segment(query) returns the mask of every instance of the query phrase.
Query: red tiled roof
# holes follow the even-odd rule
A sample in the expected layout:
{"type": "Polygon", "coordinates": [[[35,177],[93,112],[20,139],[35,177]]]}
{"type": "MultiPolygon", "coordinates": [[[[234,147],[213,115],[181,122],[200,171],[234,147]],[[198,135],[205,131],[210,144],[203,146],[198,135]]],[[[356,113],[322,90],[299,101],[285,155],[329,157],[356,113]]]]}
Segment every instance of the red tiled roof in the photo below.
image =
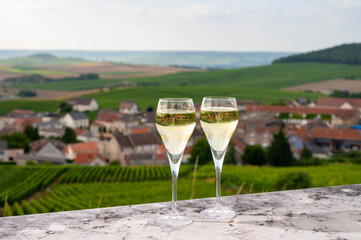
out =
{"type": "Polygon", "coordinates": [[[82,143],[72,144],[67,147],[71,147],[74,152],[78,154],[81,153],[97,152],[99,150],[98,145],[94,142],[90,142],[86,143],[82,143]]]}
{"type": "Polygon", "coordinates": [[[19,115],[23,114],[27,114],[31,115],[35,112],[31,110],[14,109],[11,113],[12,114],[19,115]]]}
{"type": "Polygon", "coordinates": [[[312,137],[315,138],[325,138],[337,140],[352,140],[361,141],[361,132],[360,130],[352,129],[343,129],[319,127],[316,127],[312,129],[312,137]]]}
{"type": "Polygon", "coordinates": [[[78,136],[83,134],[86,130],[84,129],[74,129],[75,134],[78,136]]]}
{"type": "Polygon", "coordinates": [[[318,114],[337,115],[341,118],[344,119],[348,119],[355,116],[357,114],[357,110],[347,109],[330,108],[324,107],[300,107],[280,106],[276,106],[254,105],[247,105],[246,107],[246,111],[261,111],[281,113],[287,113],[308,114],[318,114]]]}
{"type": "Polygon", "coordinates": [[[16,125],[25,124],[32,125],[34,123],[38,122],[42,122],[42,120],[38,118],[34,117],[28,117],[24,118],[20,118],[16,119],[17,120],[13,123],[16,125]]]}
{"type": "Polygon", "coordinates": [[[151,129],[149,128],[142,128],[138,129],[135,129],[131,130],[131,134],[137,134],[146,133],[150,133],[151,131],[151,129]]]}
{"type": "Polygon", "coordinates": [[[357,108],[361,108],[361,99],[353,98],[321,98],[323,97],[319,98],[318,97],[317,106],[327,107],[331,107],[338,108],[345,103],[349,103],[352,106],[357,108]]]}
{"type": "Polygon", "coordinates": [[[84,163],[90,163],[94,161],[97,157],[103,161],[105,162],[106,161],[104,157],[100,154],[97,152],[93,152],[89,153],[79,153],[77,154],[75,159],[75,163],[83,164],[84,163]]]}

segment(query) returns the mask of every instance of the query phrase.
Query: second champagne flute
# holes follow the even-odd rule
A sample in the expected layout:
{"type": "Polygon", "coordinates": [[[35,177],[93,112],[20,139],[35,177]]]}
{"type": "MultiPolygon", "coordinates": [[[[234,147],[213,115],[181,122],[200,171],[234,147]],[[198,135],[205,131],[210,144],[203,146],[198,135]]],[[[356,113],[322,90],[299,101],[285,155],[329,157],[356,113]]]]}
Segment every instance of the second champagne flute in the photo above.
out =
{"type": "Polygon", "coordinates": [[[238,112],[236,99],[231,97],[204,97],[202,103],[201,107],[200,120],[202,128],[206,136],[210,146],[215,166],[216,174],[216,207],[214,208],[203,210],[201,213],[205,218],[219,220],[231,219],[235,216],[235,212],[229,209],[221,207],[221,175],[222,167],[227,147],[232,136],[238,124],[238,112]]]}
{"type": "Polygon", "coordinates": [[[186,98],[165,98],[159,100],[156,115],[156,127],[165,145],[171,169],[172,181],[172,211],[171,215],[163,216],[157,219],[158,223],[174,227],[187,225],[193,222],[190,218],[179,215],[176,208],[177,192],[177,182],[178,174],[184,150],[189,139],[192,134],[196,124],[196,119],[195,110],[192,99],[186,98]]]}

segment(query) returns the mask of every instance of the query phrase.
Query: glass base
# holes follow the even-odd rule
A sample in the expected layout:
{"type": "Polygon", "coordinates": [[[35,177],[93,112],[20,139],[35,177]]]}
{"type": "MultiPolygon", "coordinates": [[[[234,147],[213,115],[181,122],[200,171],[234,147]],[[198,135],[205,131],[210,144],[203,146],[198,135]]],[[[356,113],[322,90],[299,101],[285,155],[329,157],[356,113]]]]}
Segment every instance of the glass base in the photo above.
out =
{"type": "Polygon", "coordinates": [[[162,216],[158,218],[157,219],[156,221],[160,224],[173,227],[178,227],[188,225],[192,223],[193,221],[192,219],[184,216],[176,215],[170,215],[166,216],[162,216]]]}
{"type": "Polygon", "coordinates": [[[201,212],[202,216],[208,219],[217,220],[229,220],[235,217],[236,215],[237,214],[233,211],[229,209],[225,208],[209,208],[211,209],[206,209],[202,211],[201,212]]]}

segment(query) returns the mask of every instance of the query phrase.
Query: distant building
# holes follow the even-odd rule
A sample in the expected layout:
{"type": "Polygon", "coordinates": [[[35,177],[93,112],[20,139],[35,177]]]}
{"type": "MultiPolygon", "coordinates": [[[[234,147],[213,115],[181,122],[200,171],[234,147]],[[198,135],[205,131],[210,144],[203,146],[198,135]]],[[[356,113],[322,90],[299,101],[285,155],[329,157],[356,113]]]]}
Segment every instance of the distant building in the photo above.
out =
{"type": "Polygon", "coordinates": [[[76,156],[74,163],[78,165],[97,166],[103,166],[107,165],[105,158],[100,154],[97,152],[93,152],[91,153],[78,153],[76,156]]]}
{"type": "Polygon", "coordinates": [[[97,143],[93,142],[89,142],[87,143],[82,143],[70,144],[66,146],[65,153],[68,159],[74,160],[78,154],[91,153],[97,153],[99,150],[97,143]]]}
{"type": "Polygon", "coordinates": [[[98,104],[95,99],[87,98],[71,98],[67,100],[66,103],[72,106],[74,111],[84,112],[87,111],[95,111],[99,109],[98,104]]]}
{"type": "Polygon", "coordinates": [[[8,151],[8,146],[6,141],[0,141],[0,162],[5,162],[9,160],[8,151]]]}
{"type": "Polygon", "coordinates": [[[135,101],[125,100],[126,101],[122,101],[119,108],[119,112],[123,114],[135,114],[139,113],[139,109],[137,103],[135,101]]]}
{"type": "Polygon", "coordinates": [[[31,150],[29,154],[17,155],[16,161],[18,165],[25,165],[28,160],[30,160],[41,164],[45,162],[49,162],[53,164],[66,164],[66,158],[64,150],[66,145],[62,142],[58,140],[48,139],[39,139],[41,140],[34,141],[29,144],[31,150]]]}
{"type": "Polygon", "coordinates": [[[72,129],[79,128],[87,128],[89,125],[89,120],[86,114],[79,112],[76,112],[72,113],[67,113],[61,120],[62,124],[63,124],[67,127],[74,128],[72,129]]]}
{"type": "Polygon", "coordinates": [[[14,110],[10,112],[7,116],[9,117],[16,118],[24,118],[32,116],[34,113],[34,111],[30,110],[14,109],[14,110]]]}
{"type": "Polygon", "coordinates": [[[104,151],[105,153],[105,157],[111,161],[118,160],[124,165],[132,165],[136,163],[132,163],[131,154],[155,154],[160,143],[160,141],[156,133],[152,132],[151,133],[129,134],[130,135],[118,136],[114,135],[110,140],[110,141],[106,143],[104,151]]]}
{"type": "Polygon", "coordinates": [[[338,109],[351,110],[357,110],[359,114],[359,118],[361,119],[361,99],[357,98],[324,98],[320,97],[322,98],[318,98],[317,105],[317,107],[321,107],[338,109]]]}
{"type": "Polygon", "coordinates": [[[62,123],[58,120],[52,120],[50,121],[33,123],[33,127],[38,128],[39,137],[40,136],[47,138],[52,137],[57,137],[59,138],[63,136],[65,131],[65,129],[62,123]]]}

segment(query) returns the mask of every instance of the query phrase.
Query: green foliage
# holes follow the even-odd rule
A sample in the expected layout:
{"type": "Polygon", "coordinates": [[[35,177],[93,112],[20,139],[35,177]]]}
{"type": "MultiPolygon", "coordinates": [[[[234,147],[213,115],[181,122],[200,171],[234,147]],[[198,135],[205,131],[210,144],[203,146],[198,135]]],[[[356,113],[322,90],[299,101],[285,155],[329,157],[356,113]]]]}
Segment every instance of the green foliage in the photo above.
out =
{"type": "Polygon", "coordinates": [[[64,102],[59,105],[60,113],[61,114],[63,115],[64,114],[72,112],[72,105],[69,104],[65,102],[64,102]]]}
{"type": "Polygon", "coordinates": [[[76,143],[78,142],[76,136],[77,138],[76,134],[73,129],[72,129],[68,127],[65,130],[65,132],[62,138],[60,139],[65,143],[76,143]]]}
{"type": "Polygon", "coordinates": [[[38,133],[38,128],[34,128],[33,126],[29,125],[27,125],[24,131],[24,134],[31,140],[29,141],[34,141],[40,139],[40,137],[38,133]]]}
{"type": "Polygon", "coordinates": [[[18,94],[19,97],[33,97],[37,96],[37,95],[36,91],[29,90],[23,89],[25,90],[20,90],[18,94]]]}
{"type": "Polygon", "coordinates": [[[90,80],[99,79],[99,74],[95,73],[83,73],[85,74],[80,74],[79,79],[82,80],[90,80]]]}
{"type": "Polygon", "coordinates": [[[113,161],[109,163],[109,166],[120,166],[120,162],[118,161],[113,161]]]}
{"type": "Polygon", "coordinates": [[[276,60],[272,63],[283,63],[306,62],[324,62],[333,63],[356,64],[361,64],[361,43],[353,43],[351,44],[345,44],[317,51],[313,51],[308,53],[294,55],[276,60]]]}
{"type": "Polygon", "coordinates": [[[325,114],[321,114],[321,119],[326,121],[330,121],[332,119],[331,115],[325,114]]]}
{"type": "Polygon", "coordinates": [[[288,119],[289,117],[289,113],[280,113],[278,117],[280,119],[288,119]]]}
{"type": "Polygon", "coordinates": [[[327,164],[329,160],[328,159],[324,160],[322,160],[318,158],[314,158],[310,157],[312,158],[301,158],[301,159],[294,162],[294,165],[297,166],[318,166],[323,164],[327,164]]]}
{"type": "Polygon", "coordinates": [[[227,150],[224,162],[224,164],[236,164],[236,160],[235,155],[236,154],[235,149],[235,145],[234,141],[231,140],[229,143],[228,150],[227,150]]]}
{"type": "Polygon", "coordinates": [[[313,119],[317,117],[317,114],[307,114],[306,117],[306,119],[313,119]]]}
{"type": "Polygon", "coordinates": [[[242,157],[243,162],[247,164],[254,165],[258,165],[260,166],[266,164],[266,156],[265,152],[261,146],[257,145],[247,145],[244,150],[244,153],[242,157]]]}
{"type": "Polygon", "coordinates": [[[312,152],[305,146],[304,146],[301,152],[301,158],[303,159],[307,159],[312,158],[312,152]]]}
{"type": "Polygon", "coordinates": [[[299,189],[311,187],[312,183],[311,178],[308,173],[306,173],[302,171],[299,171],[295,172],[290,172],[284,175],[280,175],[275,185],[276,189],[283,190],[299,189]]]}
{"type": "Polygon", "coordinates": [[[190,152],[191,156],[189,160],[190,163],[195,163],[197,156],[198,158],[198,163],[200,164],[204,164],[212,162],[212,156],[211,152],[210,147],[207,140],[205,138],[201,138],[197,140],[197,141],[192,147],[191,151],[190,152]]]}
{"type": "Polygon", "coordinates": [[[27,166],[33,166],[37,165],[37,163],[31,160],[27,160],[25,164],[27,166]]]}
{"type": "Polygon", "coordinates": [[[25,151],[29,149],[29,144],[30,140],[25,133],[14,133],[13,134],[5,135],[0,137],[1,140],[6,140],[8,145],[8,148],[11,149],[24,149],[25,151]]]}
{"type": "Polygon", "coordinates": [[[348,98],[361,98],[361,93],[350,93],[342,91],[336,90],[334,90],[332,94],[330,94],[331,97],[348,98]]]}
{"type": "Polygon", "coordinates": [[[274,134],[273,139],[268,151],[267,158],[269,164],[275,166],[289,166],[293,164],[294,160],[293,155],[291,151],[290,146],[283,132],[283,128],[281,128],[278,133],[274,134]]]}

